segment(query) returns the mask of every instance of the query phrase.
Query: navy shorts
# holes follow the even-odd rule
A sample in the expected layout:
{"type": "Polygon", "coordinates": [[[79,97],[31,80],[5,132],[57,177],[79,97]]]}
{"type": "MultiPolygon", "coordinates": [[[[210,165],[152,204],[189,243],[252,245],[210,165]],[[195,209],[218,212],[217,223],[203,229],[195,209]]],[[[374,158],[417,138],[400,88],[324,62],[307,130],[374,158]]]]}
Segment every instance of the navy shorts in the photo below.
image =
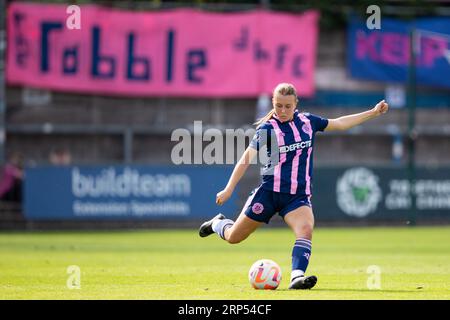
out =
{"type": "Polygon", "coordinates": [[[275,192],[258,187],[251,192],[247,201],[244,206],[244,212],[246,216],[253,220],[260,222],[269,223],[270,219],[277,213],[284,219],[284,216],[288,213],[302,206],[307,206],[312,207],[310,200],[310,196],[304,195],[295,195],[284,193],[275,192]]]}

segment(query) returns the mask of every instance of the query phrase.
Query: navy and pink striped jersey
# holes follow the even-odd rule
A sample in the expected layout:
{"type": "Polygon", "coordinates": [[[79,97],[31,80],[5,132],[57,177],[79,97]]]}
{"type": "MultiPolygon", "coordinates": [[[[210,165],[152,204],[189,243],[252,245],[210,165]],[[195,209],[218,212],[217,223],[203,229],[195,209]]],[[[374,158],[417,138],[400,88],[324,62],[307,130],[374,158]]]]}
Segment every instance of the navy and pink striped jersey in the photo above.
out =
{"type": "Polygon", "coordinates": [[[322,131],[328,126],[328,120],[318,116],[308,113],[300,113],[296,110],[294,114],[293,120],[283,123],[275,115],[268,121],[259,126],[254,137],[250,143],[250,147],[258,150],[267,144],[267,152],[268,162],[263,169],[262,188],[276,192],[310,196],[311,195],[312,183],[314,135],[318,131],[322,131]]]}

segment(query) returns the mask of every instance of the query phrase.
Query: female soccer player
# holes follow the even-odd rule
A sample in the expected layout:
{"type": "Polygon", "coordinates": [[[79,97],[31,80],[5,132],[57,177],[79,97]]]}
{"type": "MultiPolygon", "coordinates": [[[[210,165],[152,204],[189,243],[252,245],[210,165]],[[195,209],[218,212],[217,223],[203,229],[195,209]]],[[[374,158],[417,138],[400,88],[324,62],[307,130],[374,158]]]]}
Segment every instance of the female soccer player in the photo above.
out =
{"type": "Polygon", "coordinates": [[[311,200],[312,192],[313,150],[315,133],[319,131],[346,130],[387,112],[388,104],[383,100],[370,110],[361,113],[344,116],[334,119],[327,119],[308,113],[300,113],[296,108],[298,100],[295,87],[288,83],[281,83],[274,89],[272,101],[273,109],[257,123],[257,131],[250,144],[236,165],[225,188],[217,194],[216,203],[221,205],[229,199],[239,181],[243,176],[252,160],[263,146],[267,145],[267,155],[270,159],[263,170],[262,184],[252,191],[239,216],[235,222],[220,214],[200,225],[199,236],[205,237],[215,232],[223,239],[232,244],[238,243],[244,240],[263,223],[267,224],[274,214],[278,213],[295,234],[296,239],[292,253],[292,271],[289,289],[311,289],[317,282],[317,276],[305,276],[311,253],[311,244],[314,222],[311,200]]]}

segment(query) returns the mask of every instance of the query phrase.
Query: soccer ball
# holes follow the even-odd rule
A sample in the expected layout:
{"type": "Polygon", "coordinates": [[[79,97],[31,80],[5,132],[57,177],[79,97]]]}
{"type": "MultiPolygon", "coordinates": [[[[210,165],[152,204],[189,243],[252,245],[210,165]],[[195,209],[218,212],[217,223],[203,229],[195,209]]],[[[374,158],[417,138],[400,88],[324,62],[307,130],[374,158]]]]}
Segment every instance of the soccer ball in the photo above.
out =
{"type": "Polygon", "coordinates": [[[281,269],[278,264],[273,261],[269,259],[262,259],[255,262],[251,267],[248,274],[249,280],[254,289],[268,289],[275,290],[279,285],[281,281],[282,276],[281,269]]]}

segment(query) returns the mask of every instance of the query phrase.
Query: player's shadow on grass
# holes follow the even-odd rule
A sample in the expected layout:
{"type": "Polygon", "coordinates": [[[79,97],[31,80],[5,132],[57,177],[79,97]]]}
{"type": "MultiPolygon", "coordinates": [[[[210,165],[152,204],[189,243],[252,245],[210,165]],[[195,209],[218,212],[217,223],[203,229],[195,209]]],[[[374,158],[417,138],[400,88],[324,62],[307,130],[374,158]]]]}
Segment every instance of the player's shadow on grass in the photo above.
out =
{"type": "Polygon", "coordinates": [[[421,290],[400,290],[380,289],[338,289],[332,288],[334,289],[321,288],[317,288],[312,290],[323,291],[336,291],[343,292],[347,291],[352,292],[370,292],[374,293],[378,292],[383,293],[396,293],[415,292],[421,292],[421,290]]]}
{"type": "Polygon", "coordinates": [[[299,290],[281,289],[277,289],[277,291],[287,291],[291,292],[300,291],[307,291],[313,292],[317,291],[324,292],[328,291],[339,292],[370,292],[374,293],[378,292],[383,293],[397,293],[416,292],[420,292],[423,290],[392,290],[386,289],[388,290],[380,289],[346,289],[326,288],[313,288],[315,289],[307,290],[299,290]]]}

